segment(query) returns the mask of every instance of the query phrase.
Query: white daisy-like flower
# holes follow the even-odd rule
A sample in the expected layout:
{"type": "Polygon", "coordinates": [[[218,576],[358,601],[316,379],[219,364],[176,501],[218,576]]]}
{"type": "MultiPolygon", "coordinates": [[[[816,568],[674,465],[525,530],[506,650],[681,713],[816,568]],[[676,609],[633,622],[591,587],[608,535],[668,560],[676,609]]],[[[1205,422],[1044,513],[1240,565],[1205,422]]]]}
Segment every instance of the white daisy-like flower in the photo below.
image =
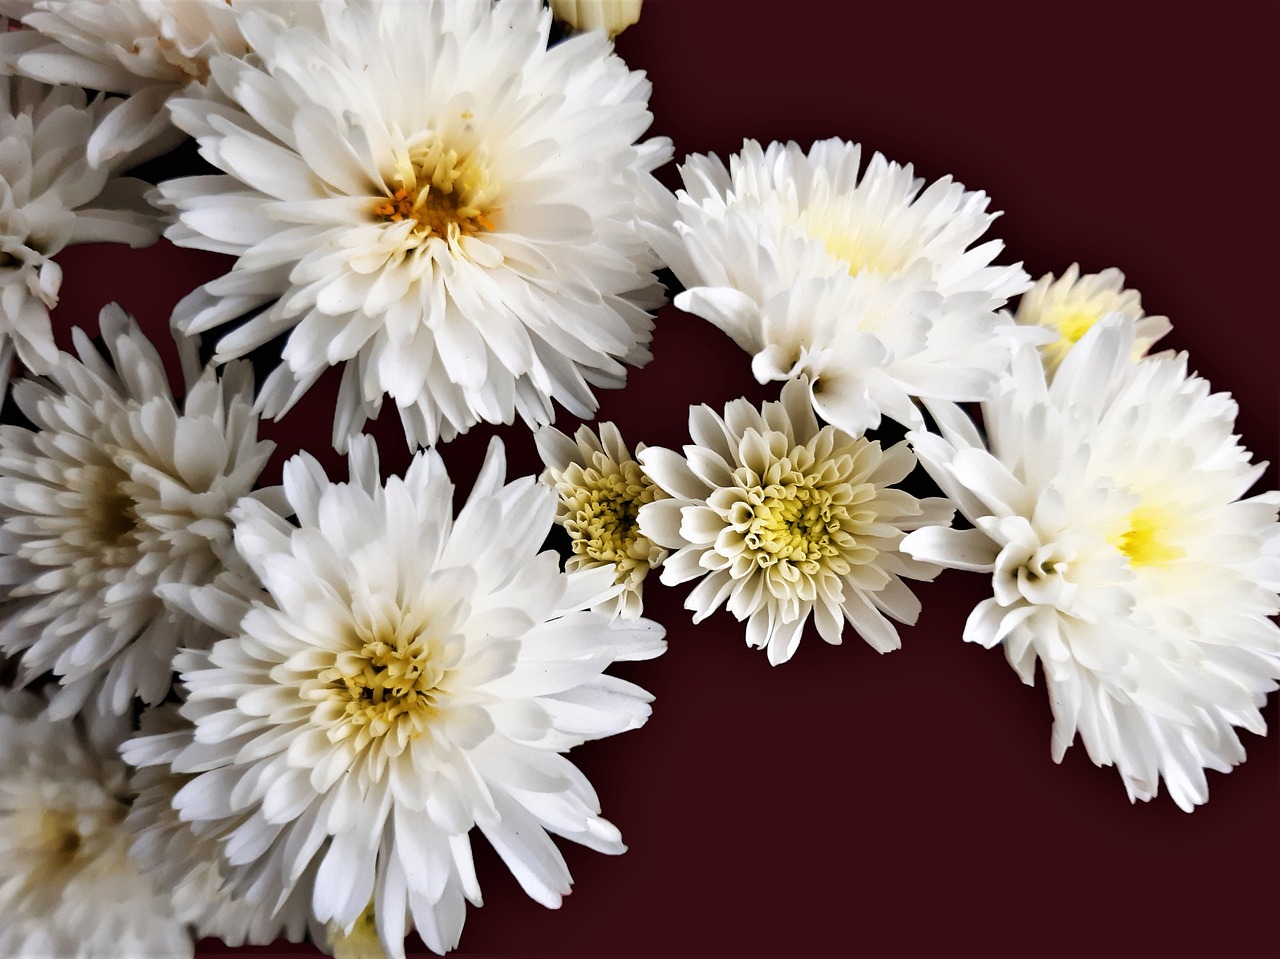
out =
{"type": "Polygon", "coordinates": [[[531,476],[505,485],[503,447],[495,439],[466,504],[454,519],[451,484],[435,451],[418,454],[403,477],[381,483],[373,440],[362,436],[352,442],[349,483],[332,483],[306,453],[285,464],[285,488],[297,525],[258,502],[244,500],[236,510],[235,546],[266,589],[255,598],[225,586],[165,589],[229,636],[207,652],[179,656],[189,699],[182,712],[196,723],[195,741],[173,759],[175,772],[197,774],[174,800],[183,819],[224,836],[231,891],[254,901],[306,888],[315,920],[349,934],[370,907],[385,953],[401,958],[409,920],[430,947],[440,953],[456,946],[465,916],[465,900],[481,903],[468,834],[477,826],[532,898],[553,908],[569,890],[570,876],[549,832],[609,854],[624,851],[616,827],[600,817],[596,793],[563,752],[576,745],[643,725],[651,697],[633,684],[602,674],[613,661],[649,658],[664,650],[661,627],[645,620],[622,621],[591,610],[617,589],[608,569],[563,573],[555,552],[538,552],[553,521],[555,495],[531,476]]]}
{"type": "Polygon", "coordinates": [[[191,83],[202,84],[208,80],[210,56],[222,52],[241,57],[249,51],[237,25],[237,12],[247,0],[213,0],[0,0],[0,12],[29,28],[0,34],[0,73],[33,78],[47,84],[74,85],[129,97],[93,134],[84,147],[89,163],[96,168],[126,154],[157,156],[176,146],[184,135],[171,124],[164,102],[191,83]]]}
{"type": "Polygon", "coordinates": [[[63,273],[52,257],[69,245],[94,242],[122,242],[136,248],[156,242],[163,223],[143,197],[149,186],[141,180],[114,175],[121,162],[91,169],[84,154],[92,134],[112,117],[122,101],[95,97],[91,102],[81,90],[69,87],[51,88],[30,80],[0,78],[0,340],[11,337],[22,363],[42,373],[58,358],[48,312],[57,303],[63,273]]]}
{"type": "Polygon", "coordinates": [[[27,691],[0,690],[0,914],[0,954],[17,959],[114,959],[121,956],[191,957],[194,944],[184,924],[175,915],[172,904],[128,858],[130,835],[122,826],[130,798],[126,764],[68,720],[51,720],[41,698],[27,691]]]}
{"type": "Polygon", "coordinates": [[[1116,313],[1135,320],[1135,357],[1144,355],[1153,343],[1166,334],[1172,327],[1166,316],[1147,316],[1142,309],[1140,292],[1124,288],[1124,274],[1116,268],[1110,268],[1096,274],[1081,275],[1078,264],[1072,264],[1058,280],[1051,273],[1043,276],[1021,297],[1015,318],[1019,324],[1044,327],[1056,335],[1056,340],[1041,346],[1043,360],[1050,377],[1075,344],[1103,317],[1116,313]]]}
{"type": "Polygon", "coordinates": [[[626,367],[647,362],[652,310],[664,301],[651,270],[658,262],[634,225],[635,197],[670,151],[669,141],[634,142],[649,125],[647,80],[627,69],[600,32],[585,33],[547,49],[550,12],[527,1],[394,3],[349,1],[323,5],[323,24],[291,30],[270,15],[250,12],[240,19],[254,59],[214,58],[210,87],[221,96],[170,102],[176,123],[199,139],[203,154],[228,175],[170,181],[159,188],[180,219],[168,234],[175,243],[237,255],[233,270],[182,301],[174,319],[187,334],[209,330],[264,305],[261,313],[219,341],[215,361],[225,361],[287,332],[282,362],[264,384],[258,405],[278,418],[331,366],[346,362],[333,433],[339,449],[392,396],[412,445],[432,445],[482,421],[542,425],[553,419],[553,400],[583,418],[597,407],[592,386],[622,386],[626,367]]]}
{"type": "Polygon", "coordinates": [[[80,329],[73,332],[80,360],[63,353],[44,379],[18,381],[13,387],[13,400],[35,429],[12,425],[0,426],[0,653],[21,655],[21,673],[28,680],[53,670],[63,686],[51,705],[58,716],[75,711],[92,695],[102,710],[120,714],[132,708],[134,695],[151,704],[161,701],[172,687],[172,657],[179,647],[208,645],[214,637],[207,627],[178,610],[168,609],[155,592],[162,583],[208,583],[222,570],[230,552],[230,506],[250,491],[275,444],[257,440],[257,420],[252,412],[253,374],[247,362],[227,368],[220,378],[209,368],[190,388],[181,407],[175,402],[160,356],[131,319],[113,304],[102,311],[100,323],[110,365],[80,329]]]}
{"type": "MultiPolygon", "coordinates": [[[[623,588],[604,610],[631,620],[639,617],[643,609],[642,594],[644,580],[650,570],[660,566],[667,552],[638,530],[638,513],[642,506],[666,495],[647,477],[626,446],[616,425],[605,421],[597,434],[584,423],[572,439],[552,426],[544,427],[535,434],[537,447],[547,468],[540,479],[557,491],[558,503],[555,521],[568,532],[573,553],[565,564],[569,571],[602,567],[610,568],[623,588]]],[[[637,456],[644,448],[644,443],[636,446],[637,456]]]]}
{"type": "Polygon", "coordinates": [[[705,406],[690,408],[691,444],[683,455],[653,446],[638,454],[645,471],[670,497],[643,506],[639,518],[641,533],[674,552],[664,561],[661,582],[673,584],[701,578],[685,602],[698,623],[722,604],[746,626],[747,645],[766,649],[772,665],[792,657],[811,614],[823,640],[838,645],[846,620],[880,653],[899,648],[901,639],[889,618],[909,624],[916,620],[921,605],[902,579],[932,580],[939,568],[903,555],[898,546],[906,530],[950,521],[953,510],[944,498],[920,499],[893,487],[913,470],[916,460],[904,441],[885,451],[879,442],[849,435],[829,425],[820,428],[808,400],[808,387],[802,378],[785,384],[780,402],[767,402],[758,410],[742,398],[729,403],[721,417],[705,406]]]}
{"type": "Polygon", "coordinates": [[[995,239],[970,249],[994,219],[985,194],[970,192],[947,176],[925,188],[911,170],[875,154],[860,175],[861,146],[833,139],[815,143],[807,154],[796,144],[771,143],[765,150],[749,139],[726,167],[716,156],[691,155],[680,169],[685,187],[674,197],[662,191],[651,194],[645,226],[651,242],[687,289],[676,298],[677,306],[711,321],[754,357],[753,369],[760,382],[809,377],[814,405],[823,418],[853,435],[877,426],[882,412],[913,428],[924,424],[911,398],[968,401],[985,397],[1008,362],[1013,341],[1038,337],[999,312],[1007,298],[1027,288],[1028,278],[1019,266],[990,265],[1004,244],[995,239]]]}
{"type": "Polygon", "coordinates": [[[308,928],[309,913],[306,897],[297,895],[254,903],[226,893],[221,839],[215,830],[197,831],[197,825],[182,821],[172,800],[194,776],[175,773],[169,764],[194,738],[194,724],[178,714],[176,705],[170,703],[144,711],[140,731],[119,748],[124,759],[135,767],[129,780],[134,796],[123,827],[132,834],[129,856],[154,884],[170,896],[174,912],[193,928],[196,938],[216,937],[232,947],[243,944],[268,945],[283,938],[293,942],[301,941],[308,928]]]}
{"type": "Polygon", "coordinates": [[[962,417],[942,421],[943,436],[922,433],[909,435],[923,464],[976,528],[967,530],[929,529],[911,533],[901,547],[923,561],[992,573],[994,595],[977,606],[965,626],[964,639],[990,647],[1003,643],[1008,661],[1029,685],[1040,661],[1053,710],[1052,756],[1058,761],[1078,733],[1096,765],[1116,765],[1131,799],[1151,799],[1163,777],[1170,796],[1186,811],[1207,799],[1206,768],[1227,772],[1246,755],[1233,726],[1262,734],[1266,725],[1259,710],[1280,676],[1280,628],[1267,619],[1280,611],[1279,493],[1245,497],[1266,464],[1253,465],[1232,431],[1237,407],[1228,394],[1210,394],[1207,381],[1187,373],[1185,354],[1133,362],[1135,323],[1123,317],[1108,317],[1083,336],[1060,365],[1049,386],[1036,351],[1022,351],[1003,390],[982,408],[991,447],[962,417]]]}

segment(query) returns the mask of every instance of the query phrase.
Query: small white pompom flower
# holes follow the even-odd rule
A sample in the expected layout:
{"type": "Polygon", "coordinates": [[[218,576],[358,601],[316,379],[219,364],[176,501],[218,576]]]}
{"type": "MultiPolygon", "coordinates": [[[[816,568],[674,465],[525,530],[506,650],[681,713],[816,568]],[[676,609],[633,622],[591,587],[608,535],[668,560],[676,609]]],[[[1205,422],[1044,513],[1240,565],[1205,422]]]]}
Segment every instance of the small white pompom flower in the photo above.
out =
{"type": "Polygon", "coordinates": [[[1186,354],[1133,361],[1136,333],[1134,321],[1116,315],[1100,321],[1069,351],[1049,385],[1037,352],[1020,352],[1003,390],[982,408],[991,446],[962,417],[942,421],[943,435],[909,434],[922,462],[975,528],[967,530],[927,529],[908,535],[902,548],[925,562],[992,573],[994,595],[974,608],[963,639],[989,647],[1002,643],[1009,662],[1028,685],[1041,663],[1054,715],[1052,756],[1059,761],[1078,731],[1092,761],[1117,766],[1131,800],[1152,798],[1162,777],[1172,799],[1186,811],[1207,800],[1206,768],[1227,772],[1246,755],[1233,726],[1262,734],[1266,725],[1259,710],[1280,676],[1280,629],[1267,618],[1280,611],[1277,509],[1280,493],[1243,498],[1262,472],[1233,434],[1236,405],[1227,394],[1210,394],[1208,382],[1186,372],[1186,354]]]}
{"type": "Polygon", "coordinates": [[[223,568],[231,544],[230,506],[251,490],[274,445],[257,439],[257,420],[252,411],[253,374],[247,363],[228,367],[219,378],[210,368],[193,383],[181,406],[175,402],[160,356],[131,319],[113,304],[101,312],[101,329],[110,364],[81,330],[73,331],[79,359],[62,353],[45,378],[21,380],[13,385],[14,402],[33,427],[0,426],[0,653],[21,656],[21,674],[27,681],[52,670],[63,684],[52,705],[56,715],[68,715],[94,695],[99,709],[120,714],[132,708],[134,695],[151,704],[163,700],[172,686],[172,658],[178,647],[207,645],[214,637],[208,628],[178,610],[168,609],[155,592],[162,583],[209,583],[223,568]]]}
{"type": "Polygon", "coordinates": [[[118,241],[137,248],[155,243],[162,231],[162,220],[143,198],[149,186],[140,180],[115,175],[122,162],[91,169],[85,155],[90,136],[113,116],[122,101],[98,97],[88,101],[83,91],[72,87],[51,88],[31,80],[0,78],[0,339],[12,339],[21,361],[30,368],[43,373],[58,357],[48,311],[57,304],[63,273],[52,257],[71,244],[118,241]]]}
{"type": "Polygon", "coordinates": [[[297,525],[254,500],[236,507],[235,544],[266,592],[224,585],[166,590],[228,635],[209,651],[179,657],[189,698],[181,711],[195,722],[195,740],[173,759],[175,773],[196,774],[174,799],[184,821],[224,837],[230,891],[254,901],[306,890],[315,919],[341,939],[371,912],[386,955],[403,958],[403,938],[412,926],[437,953],[456,946],[465,916],[465,900],[481,903],[468,833],[478,827],[532,898],[553,908],[569,890],[570,876],[549,832],[609,854],[624,851],[616,827],[600,817],[598,800],[588,781],[562,753],[575,745],[643,725],[651,697],[633,684],[602,674],[616,660],[652,658],[664,649],[661,627],[645,620],[621,621],[591,610],[618,589],[607,569],[562,573],[555,552],[539,552],[554,517],[554,494],[530,476],[504,485],[503,447],[495,439],[466,504],[454,519],[451,484],[437,452],[419,453],[403,476],[380,482],[374,442],[363,435],[352,442],[349,483],[332,483],[306,453],[286,463],[284,485],[297,525]]]}
{"type": "Polygon", "coordinates": [[[215,360],[223,362],[287,332],[281,364],[264,383],[258,406],[278,418],[330,367],[345,363],[332,437],[340,450],[389,395],[395,401],[411,445],[427,446],[452,437],[479,422],[546,424],[554,418],[553,401],[586,418],[598,405],[591,388],[622,386],[627,368],[647,361],[653,309],[664,301],[654,255],[634,225],[635,195],[671,150],[668,141],[634,142],[650,124],[647,80],[627,69],[600,32],[588,32],[547,48],[550,12],[526,0],[397,3],[348,1],[323,5],[320,22],[303,29],[256,11],[241,16],[255,58],[215,57],[208,97],[172,101],[174,121],[198,139],[203,154],[227,175],[170,180],[159,189],[180,220],[167,234],[175,243],[238,256],[230,273],[202,287],[179,304],[174,321],[188,334],[213,329],[261,306],[265,310],[219,341],[215,360]]]}
{"type": "Polygon", "coordinates": [[[1115,268],[1081,276],[1078,264],[1072,264],[1058,280],[1050,273],[1041,278],[1020,299],[1015,318],[1019,324],[1043,327],[1056,334],[1057,339],[1040,347],[1047,373],[1051,376],[1071,348],[1103,317],[1116,313],[1135,320],[1135,357],[1145,355],[1150,346],[1173,328],[1166,316],[1145,316],[1141,306],[1141,297],[1138,291],[1124,288],[1124,274],[1115,268]]]}
{"type": "Polygon", "coordinates": [[[808,387],[802,378],[785,384],[780,402],[767,402],[758,410],[745,400],[731,401],[721,417],[705,406],[690,408],[691,445],[684,447],[685,456],[653,446],[638,455],[646,471],[670,497],[643,506],[639,519],[641,532],[674,552],[663,563],[662,582],[672,585],[701,577],[685,603],[698,623],[722,604],[739,620],[747,620],[747,645],[766,649],[772,665],[791,658],[811,614],[824,641],[840,644],[845,620],[878,652],[900,648],[900,637],[888,617],[907,624],[916,620],[921,606],[902,579],[932,580],[939,568],[907,557],[898,548],[905,531],[929,524],[948,524],[954,511],[944,498],[919,499],[891,486],[910,474],[916,462],[905,441],[885,451],[879,443],[818,424],[807,397],[808,387]]]}
{"type": "MultiPolygon", "coordinates": [[[[641,507],[667,495],[655,486],[632,457],[615,424],[601,423],[599,435],[583,424],[572,439],[553,427],[544,427],[536,433],[537,448],[547,468],[540,479],[556,490],[558,501],[556,521],[569,534],[573,555],[565,562],[568,570],[609,567],[623,588],[604,610],[631,620],[637,618],[643,610],[642,592],[644,580],[650,570],[659,567],[668,552],[639,531],[638,514],[641,507]]],[[[636,446],[637,456],[644,448],[644,443],[636,446]]]]}
{"type": "Polygon", "coordinates": [[[130,154],[157,156],[179,144],[183,136],[170,122],[164,102],[191,83],[203,84],[209,76],[208,58],[219,51],[242,57],[248,49],[237,27],[237,9],[261,0],[227,0],[0,0],[0,12],[28,28],[0,34],[0,73],[23,76],[51,84],[67,84],[128,96],[114,113],[92,133],[81,156],[96,168],[130,154]]]}
{"type": "Polygon", "coordinates": [[[191,957],[194,943],[170,902],[129,859],[130,834],[122,825],[131,797],[126,768],[103,736],[89,737],[76,722],[51,719],[40,697],[22,690],[0,690],[0,916],[0,955],[17,959],[116,959],[123,956],[191,957]]]}
{"type": "Polygon", "coordinates": [[[911,170],[875,154],[861,173],[861,146],[834,139],[816,142],[807,154],[796,144],[771,143],[765,150],[749,139],[727,167],[715,156],[690,155],[680,169],[685,187],[675,195],[652,193],[644,223],[651,242],[686,288],[675,304],[715,324],[754,357],[753,369],[760,382],[808,377],[816,410],[830,423],[855,435],[878,425],[882,413],[916,429],[924,423],[911,398],[968,401],[985,397],[1008,362],[1013,342],[1040,337],[999,312],[1007,298],[1027,288],[1028,278],[1019,266],[990,265],[1004,244],[995,239],[970,249],[994,218],[984,194],[970,192],[947,176],[927,187],[911,170]]]}

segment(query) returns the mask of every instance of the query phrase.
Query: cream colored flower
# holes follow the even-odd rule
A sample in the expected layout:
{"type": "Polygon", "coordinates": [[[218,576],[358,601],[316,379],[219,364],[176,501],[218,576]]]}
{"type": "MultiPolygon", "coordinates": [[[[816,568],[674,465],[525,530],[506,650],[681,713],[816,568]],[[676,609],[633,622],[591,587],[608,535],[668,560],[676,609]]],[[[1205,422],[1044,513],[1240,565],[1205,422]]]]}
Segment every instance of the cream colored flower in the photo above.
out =
{"type": "MultiPolygon", "coordinates": [[[[553,427],[545,427],[536,433],[537,447],[547,468],[541,480],[555,489],[558,497],[556,521],[569,535],[573,552],[566,565],[569,571],[609,566],[624,589],[607,604],[606,610],[629,620],[641,615],[643,582],[650,570],[659,567],[668,552],[640,532],[637,513],[645,504],[666,496],[644,473],[627,448],[615,424],[608,422],[601,424],[599,437],[586,424],[581,426],[572,439],[553,427]]],[[[639,444],[635,450],[638,456],[645,446],[639,444]]]]}
{"type": "Polygon", "coordinates": [[[1044,327],[1057,335],[1056,341],[1040,346],[1047,373],[1052,375],[1072,347],[1103,317],[1116,314],[1135,320],[1135,358],[1145,355],[1150,346],[1173,328],[1165,316],[1148,316],[1143,313],[1139,291],[1124,288],[1124,274],[1112,267],[1096,274],[1080,275],[1078,264],[1072,264],[1059,280],[1049,273],[1038,280],[1033,288],[1021,296],[1015,319],[1019,324],[1044,327]]]}
{"type": "Polygon", "coordinates": [[[884,652],[900,647],[899,635],[888,618],[914,623],[921,606],[902,579],[931,580],[939,567],[907,558],[898,548],[905,531],[950,521],[953,510],[944,498],[920,499],[893,487],[913,470],[916,460],[904,442],[890,448],[818,423],[808,400],[808,384],[800,378],[784,385],[781,401],[765,403],[758,411],[745,400],[731,402],[720,417],[705,406],[690,409],[691,444],[684,455],[653,446],[639,454],[644,469],[670,497],[642,507],[639,528],[650,539],[675,551],[664,562],[661,581],[671,585],[700,578],[685,604],[698,623],[722,604],[739,620],[747,620],[747,645],[767,649],[770,662],[776,665],[792,657],[811,613],[822,639],[840,644],[845,620],[875,649],[884,652]]]}
{"type": "Polygon", "coordinates": [[[550,6],[555,18],[576,31],[602,30],[611,38],[638,21],[641,13],[642,0],[550,0],[550,6]]]}

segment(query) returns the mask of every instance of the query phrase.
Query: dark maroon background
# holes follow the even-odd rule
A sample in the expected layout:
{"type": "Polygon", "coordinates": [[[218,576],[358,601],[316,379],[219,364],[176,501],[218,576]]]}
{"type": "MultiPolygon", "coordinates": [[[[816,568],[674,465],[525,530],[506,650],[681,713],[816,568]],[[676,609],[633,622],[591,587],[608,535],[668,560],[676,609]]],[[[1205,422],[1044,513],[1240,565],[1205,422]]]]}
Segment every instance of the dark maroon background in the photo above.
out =
{"type": "MultiPolygon", "coordinates": [[[[852,635],[838,648],[808,634],[793,661],[777,669],[743,643],[743,627],[722,612],[695,629],[681,605],[687,590],[648,586],[646,611],[667,626],[671,649],[661,660],[620,670],[657,694],[647,728],[574,751],[631,848],[619,859],[562,844],[577,885],[560,912],[530,902],[487,847],[478,853],[486,907],[469,912],[461,954],[787,953],[930,954],[1274,954],[1280,950],[1280,750],[1275,739],[1244,735],[1251,760],[1229,776],[1210,773],[1211,803],[1188,816],[1165,797],[1131,807],[1115,770],[1095,768],[1077,743],[1060,767],[1049,759],[1050,716],[1043,689],[1023,687],[999,655],[959,641],[965,615],[989,590],[983,577],[954,572],[918,590],[926,610],[897,653],[881,657],[852,635]]],[[[1170,315],[1176,329],[1162,344],[1191,351],[1192,366],[1241,401],[1240,431],[1257,458],[1276,461],[1280,139],[1280,13],[1273,3],[849,3],[647,0],[641,21],[618,40],[619,53],[653,79],[654,132],[673,137],[678,153],[739,150],[742,138],[811,140],[837,134],[911,163],[929,180],[950,173],[1006,211],[992,231],[1035,277],[1079,261],[1086,272],[1119,266],[1150,312],[1170,315]]],[[[600,417],[617,421],[629,441],[677,447],[685,438],[687,404],[774,395],[751,380],[748,357],[707,324],[668,307],[659,316],[652,363],[621,392],[603,393],[600,417]]],[[[114,297],[158,331],[181,293],[226,269],[226,259],[162,246],[138,254],[100,246],[68,250],[60,321],[88,323],[104,300],[114,297]]],[[[336,376],[279,424],[266,426],[285,456],[304,446],[341,471],[327,444],[336,376]]],[[[467,480],[494,429],[480,428],[443,449],[453,475],[467,480]]],[[[400,469],[408,459],[394,415],[376,424],[386,467],[400,469]]],[[[502,429],[516,471],[540,468],[527,429],[502,429]]],[[[1265,714],[1276,725],[1276,696],[1265,714]]]]}

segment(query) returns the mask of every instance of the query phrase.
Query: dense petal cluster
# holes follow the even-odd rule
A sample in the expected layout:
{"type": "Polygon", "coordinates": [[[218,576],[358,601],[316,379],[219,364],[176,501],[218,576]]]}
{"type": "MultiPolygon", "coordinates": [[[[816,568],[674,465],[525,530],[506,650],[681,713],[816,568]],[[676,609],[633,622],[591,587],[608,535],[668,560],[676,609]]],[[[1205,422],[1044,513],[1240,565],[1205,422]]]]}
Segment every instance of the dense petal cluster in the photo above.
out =
{"type": "Polygon", "coordinates": [[[111,959],[122,956],[191,957],[194,944],[168,896],[159,892],[128,858],[130,833],[121,826],[131,799],[126,766],[115,754],[109,733],[99,726],[97,737],[90,737],[79,724],[51,719],[40,697],[25,691],[0,690],[0,915],[0,954],[17,959],[48,959],[52,957],[111,959]]]}
{"type": "MultiPolygon", "coordinates": [[[[655,486],[632,457],[615,424],[602,422],[598,435],[583,424],[572,439],[550,425],[538,431],[536,438],[538,449],[547,468],[541,479],[557,491],[558,501],[556,520],[570,536],[572,554],[565,565],[567,570],[609,567],[623,588],[606,610],[631,620],[641,615],[643,582],[650,570],[659,567],[668,552],[639,531],[638,516],[642,506],[667,495],[655,486]]],[[[638,456],[644,448],[644,443],[635,447],[638,456]]]]}
{"type": "Polygon", "coordinates": [[[174,119],[226,175],[172,180],[159,188],[180,219],[167,235],[177,243],[236,255],[233,271],[195,291],[179,307],[174,319],[187,334],[215,328],[261,306],[266,308],[217,343],[221,362],[288,332],[281,364],[264,384],[259,407],[279,417],[331,366],[346,362],[333,433],[338,448],[380,409],[385,394],[393,397],[412,445],[447,440],[478,422],[551,422],[554,401],[585,417],[597,407],[592,386],[622,386],[626,364],[646,363],[652,322],[648,311],[664,301],[651,270],[658,262],[633,225],[635,192],[671,149],[667,142],[634,143],[649,125],[648,83],[615,56],[603,34],[591,31],[547,48],[550,13],[528,1],[383,3],[353,0],[322,5],[317,23],[297,28],[266,12],[243,13],[241,27],[257,55],[249,60],[220,56],[211,62],[210,96],[171,102],[174,119]]]}
{"type": "MultiPolygon", "coordinates": [[[[182,135],[171,124],[164,106],[167,99],[189,84],[207,81],[209,57],[219,51],[242,57],[248,49],[237,27],[237,9],[263,0],[236,0],[235,10],[230,0],[0,0],[0,14],[21,22],[26,29],[0,33],[0,73],[29,77],[50,84],[72,84],[91,89],[129,96],[93,133],[84,148],[89,164],[98,167],[139,151],[153,157],[179,144],[182,135]]],[[[284,1],[298,7],[298,0],[264,0],[282,6],[284,1]]]]}
{"type": "Polygon", "coordinates": [[[175,402],[160,355],[118,306],[101,311],[101,333],[112,363],[108,363],[82,331],[74,331],[79,359],[62,353],[45,378],[21,380],[13,385],[14,402],[33,427],[0,426],[0,652],[21,655],[21,672],[28,681],[52,670],[64,686],[52,703],[59,716],[75,711],[93,694],[101,709],[120,714],[132,709],[135,694],[150,704],[163,700],[172,685],[172,657],[179,647],[209,645],[211,630],[178,610],[168,608],[155,592],[163,583],[209,583],[225,567],[231,539],[230,506],[250,492],[274,444],[257,440],[257,420],[252,411],[253,376],[247,364],[235,364],[218,376],[208,369],[192,384],[181,406],[175,402]]]}
{"type": "Polygon", "coordinates": [[[12,340],[24,365],[43,373],[57,358],[48,312],[57,303],[63,272],[52,257],[69,245],[93,242],[121,242],[137,248],[155,242],[163,227],[160,219],[142,197],[149,187],[139,179],[115,176],[127,158],[92,169],[85,156],[90,138],[118,111],[121,101],[97,97],[90,102],[82,90],[71,87],[50,88],[30,80],[0,78],[0,341],[12,340]]]}
{"type": "Polygon", "coordinates": [[[212,587],[167,590],[228,635],[207,653],[187,653],[180,660],[196,737],[172,759],[175,773],[195,775],[174,799],[183,819],[224,838],[230,890],[251,900],[303,888],[316,920],[347,933],[371,914],[387,955],[401,956],[409,921],[436,952],[455,946],[465,917],[464,899],[481,903],[468,833],[477,826],[531,897],[553,908],[569,889],[570,876],[549,832],[610,854],[623,851],[617,828],[600,817],[596,793],[563,752],[580,743],[640,726],[649,715],[649,694],[602,671],[616,660],[650,658],[663,650],[662,629],[645,620],[625,622],[589,610],[618,589],[605,569],[564,574],[554,552],[538,553],[555,513],[553,493],[530,477],[504,485],[502,447],[496,440],[464,508],[453,517],[451,484],[436,452],[418,454],[405,475],[380,482],[373,442],[362,436],[352,443],[350,483],[331,483],[305,453],[285,464],[285,488],[297,525],[253,500],[236,507],[235,543],[266,592],[228,582],[212,587]]]}
{"type": "Polygon", "coordinates": [[[901,640],[889,618],[914,623],[921,606],[902,579],[931,580],[939,567],[911,559],[898,550],[904,532],[928,524],[948,524],[954,511],[945,499],[920,499],[893,487],[913,470],[916,460],[904,442],[890,448],[818,423],[807,398],[807,383],[800,379],[784,385],[782,399],[757,409],[744,399],[729,403],[721,417],[705,406],[690,409],[691,444],[683,456],[658,447],[639,453],[644,469],[669,496],[641,508],[640,530],[655,542],[674,550],[663,565],[662,582],[672,584],[702,578],[685,603],[699,622],[722,604],[739,620],[747,620],[747,645],[766,649],[774,665],[791,659],[811,613],[821,637],[829,643],[840,644],[846,619],[879,652],[898,648],[901,640]]]}
{"type": "Polygon", "coordinates": [[[712,322],[754,357],[753,369],[760,382],[808,377],[816,410],[828,421],[855,436],[878,425],[882,413],[911,427],[924,426],[912,397],[968,402],[985,396],[1009,361],[1011,343],[1036,333],[1020,329],[998,311],[1008,298],[1026,288],[1028,278],[1019,266],[991,266],[1003,244],[995,239],[969,249],[993,221],[985,194],[969,192],[948,176],[926,187],[911,171],[876,154],[861,172],[861,146],[833,139],[815,143],[807,154],[796,143],[761,146],[749,139],[726,167],[716,156],[691,155],[680,169],[685,187],[674,196],[655,194],[646,229],[654,245],[686,287],[675,304],[712,322]]]}
{"type": "Polygon", "coordinates": [[[1260,707],[1280,676],[1280,629],[1268,618],[1280,611],[1277,508],[1280,494],[1246,495],[1266,464],[1254,465],[1233,434],[1236,406],[1227,394],[1211,394],[1206,380],[1186,373],[1186,354],[1134,362],[1136,324],[1121,316],[1101,321],[1074,346],[1048,385],[1036,352],[1021,353],[1002,392],[982,407],[989,447],[967,419],[944,423],[943,435],[909,435],[923,464],[975,528],[917,530],[902,548],[928,562],[992,573],[994,594],[972,611],[963,638],[990,647],[1002,643],[1009,662],[1029,684],[1040,661],[1055,718],[1051,751],[1059,760],[1078,732],[1094,763],[1116,766],[1132,799],[1150,799],[1162,777],[1172,798],[1187,811],[1207,799],[1206,768],[1227,772],[1245,756],[1234,727],[1265,732],[1260,707]]]}
{"type": "Polygon", "coordinates": [[[1051,376],[1071,348],[1104,316],[1118,314],[1135,320],[1135,356],[1144,355],[1150,346],[1172,328],[1167,316],[1145,316],[1138,291],[1124,288],[1124,274],[1113,268],[1094,274],[1081,275],[1078,264],[1072,264],[1058,280],[1051,273],[1039,279],[1034,286],[1021,297],[1015,318],[1019,324],[1044,327],[1056,335],[1055,341],[1040,346],[1046,370],[1051,376]]]}

